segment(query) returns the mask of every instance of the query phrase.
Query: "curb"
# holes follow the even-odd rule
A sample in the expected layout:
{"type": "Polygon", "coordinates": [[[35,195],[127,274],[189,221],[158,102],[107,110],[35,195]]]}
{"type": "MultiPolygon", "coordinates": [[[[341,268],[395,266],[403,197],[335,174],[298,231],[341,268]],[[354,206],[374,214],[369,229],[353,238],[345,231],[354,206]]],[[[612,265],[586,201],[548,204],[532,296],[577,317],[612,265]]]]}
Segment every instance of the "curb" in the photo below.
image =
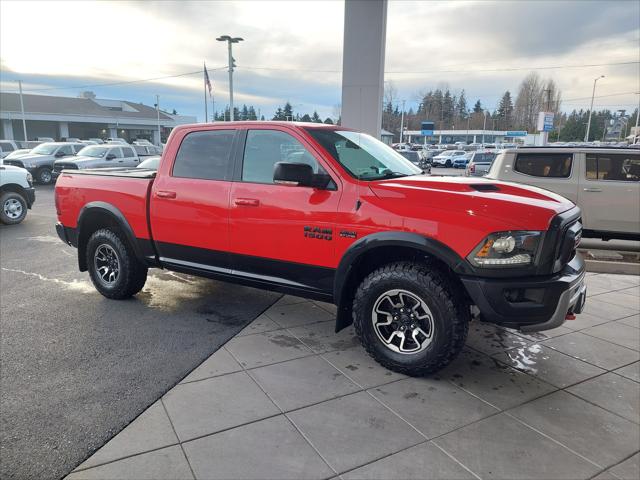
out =
{"type": "Polygon", "coordinates": [[[640,263],[622,262],[604,261],[585,259],[586,268],[587,272],[635,275],[640,275],[640,263]]]}

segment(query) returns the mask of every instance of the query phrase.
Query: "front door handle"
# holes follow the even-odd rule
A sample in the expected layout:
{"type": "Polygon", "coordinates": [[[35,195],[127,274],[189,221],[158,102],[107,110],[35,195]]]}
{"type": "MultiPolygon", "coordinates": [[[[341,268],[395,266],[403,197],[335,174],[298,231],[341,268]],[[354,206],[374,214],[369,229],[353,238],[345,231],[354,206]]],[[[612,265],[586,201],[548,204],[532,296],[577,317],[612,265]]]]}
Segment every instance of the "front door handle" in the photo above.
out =
{"type": "Polygon", "coordinates": [[[160,198],[175,199],[176,197],[176,193],[177,192],[160,190],[155,192],[155,197],[160,198]]]}
{"type": "Polygon", "coordinates": [[[234,200],[234,204],[237,206],[259,206],[259,200],[255,199],[245,198],[238,198],[234,200]]]}
{"type": "Polygon", "coordinates": [[[583,191],[588,192],[602,192],[602,190],[601,188],[593,187],[586,187],[588,188],[584,188],[583,191]]]}

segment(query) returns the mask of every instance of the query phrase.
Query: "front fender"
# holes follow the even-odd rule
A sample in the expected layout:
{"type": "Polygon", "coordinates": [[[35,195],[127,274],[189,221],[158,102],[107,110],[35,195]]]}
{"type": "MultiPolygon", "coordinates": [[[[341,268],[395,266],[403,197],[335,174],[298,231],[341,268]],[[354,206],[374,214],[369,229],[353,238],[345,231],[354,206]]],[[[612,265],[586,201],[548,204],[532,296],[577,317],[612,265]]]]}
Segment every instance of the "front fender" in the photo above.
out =
{"type": "Polygon", "coordinates": [[[444,263],[453,271],[460,274],[471,274],[472,270],[468,263],[449,247],[434,239],[416,233],[396,231],[386,231],[365,236],[352,244],[343,256],[336,271],[333,292],[333,297],[338,309],[336,321],[336,332],[344,328],[352,323],[351,312],[351,297],[355,287],[354,271],[364,254],[378,248],[389,247],[410,248],[433,257],[444,263]]]}

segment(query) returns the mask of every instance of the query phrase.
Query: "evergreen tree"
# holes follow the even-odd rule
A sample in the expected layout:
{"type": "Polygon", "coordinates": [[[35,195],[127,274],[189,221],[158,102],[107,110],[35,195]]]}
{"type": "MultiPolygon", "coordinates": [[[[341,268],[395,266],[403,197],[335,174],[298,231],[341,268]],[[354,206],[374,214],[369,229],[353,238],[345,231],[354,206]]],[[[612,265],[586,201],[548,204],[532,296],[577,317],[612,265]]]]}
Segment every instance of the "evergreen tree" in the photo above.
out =
{"type": "Polygon", "coordinates": [[[481,101],[478,99],[473,108],[474,113],[479,113],[483,112],[483,108],[481,104],[481,101]]]}
{"type": "Polygon", "coordinates": [[[444,94],[442,104],[442,118],[445,128],[451,127],[454,121],[454,115],[455,111],[454,106],[454,99],[451,94],[449,90],[447,89],[444,94]]]}
{"type": "Polygon", "coordinates": [[[248,120],[249,114],[248,108],[246,104],[243,104],[243,106],[240,115],[240,119],[243,120],[248,120]]]}
{"type": "Polygon", "coordinates": [[[252,106],[249,106],[248,111],[248,120],[257,120],[257,116],[255,110],[256,109],[252,106]]]}
{"type": "Polygon", "coordinates": [[[466,97],[464,88],[461,92],[460,96],[457,100],[456,107],[456,115],[461,119],[466,119],[468,115],[466,97]]]}
{"type": "Polygon", "coordinates": [[[327,117],[324,122],[326,124],[332,125],[334,124],[333,120],[329,117],[327,117]]]}
{"type": "Polygon", "coordinates": [[[312,122],[317,123],[322,123],[322,121],[320,117],[317,112],[318,111],[314,111],[312,116],[311,118],[312,122]]]}
{"type": "Polygon", "coordinates": [[[312,121],[310,116],[308,115],[310,114],[304,114],[301,119],[302,122],[310,122],[312,121]]]}
{"type": "Polygon", "coordinates": [[[287,101],[284,106],[283,110],[284,120],[292,120],[294,119],[293,110],[291,104],[287,101]]]}
{"type": "Polygon", "coordinates": [[[496,113],[499,118],[499,122],[502,129],[507,130],[512,127],[512,117],[514,108],[511,96],[510,91],[507,90],[503,95],[499,103],[498,108],[496,113]]]}
{"type": "Polygon", "coordinates": [[[280,121],[282,120],[286,120],[282,108],[278,107],[276,111],[272,120],[276,120],[280,121]]]}

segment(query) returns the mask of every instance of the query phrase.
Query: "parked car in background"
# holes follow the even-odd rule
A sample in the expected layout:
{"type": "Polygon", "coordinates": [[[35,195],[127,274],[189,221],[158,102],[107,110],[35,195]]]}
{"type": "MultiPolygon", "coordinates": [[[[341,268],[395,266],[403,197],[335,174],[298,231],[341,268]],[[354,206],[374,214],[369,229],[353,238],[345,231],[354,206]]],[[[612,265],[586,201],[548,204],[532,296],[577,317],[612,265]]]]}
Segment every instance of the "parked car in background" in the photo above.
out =
{"type": "Polygon", "coordinates": [[[109,137],[111,138],[107,138],[106,142],[116,143],[123,144],[129,144],[126,139],[118,137],[112,137],[114,138],[109,137]]]}
{"type": "Polygon", "coordinates": [[[97,144],[101,144],[105,143],[103,139],[99,138],[92,138],[94,137],[87,139],[90,140],[96,143],[97,144]]]}
{"type": "Polygon", "coordinates": [[[97,145],[98,143],[94,141],[90,140],[79,140],[79,143],[81,143],[85,145],[97,145]]]}
{"type": "Polygon", "coordinates": [[[128,146],[116,144],[108,145],[97,145],[87,146],[78,152],[77,156],[71,158],[59,160],[54,162],[53,175],[57,178],[63,170],[79,170],[91,168],[130,167],[135,167],[140,163],[140,159],[132,146],[128,146]]]}
{"type": "Polygon", "coordinates": [[[416,151],[399,151],[398,153],[415,165],[422,169],[426,173],[431,173],[431,164],[420,155],[420,152],[416,151]]]}
{"type": "Polygon", "coordinates": [[[20,149],[20,147],[16,141],[12,140],[0,140],[0,158],[4,158],[14,151],[20,149]]]}
{"type": "Polygon", "coordinates": [[[73,156],[86,146],[80,143],[54,142],[48,142],[39,145],[32,150],[27,154],[18,158],[8,159],[7,164],[27,169],[33,176],[36,182],[43,184],[50,184],[53,180],[53,166],[55,160],[73,156]]]}
{"type": "Polygon", "coordinates": [[[152,144],[148,139],[137,139],[132,142],[133,145],[138,145],[153,146],[153,142],[152,144]]]}
{"type": "Polygon", "coordinates": [[[81,141],[79,138],[75,137],[68,137],[62,140],[66,141],[64,142],[71,143],[81,143],[81,141]]]}
{"type": "Polygon", "coordinates": [[[27,214],[27,210],[30,209],[35,201],[35,190],[32,183],[32,176],[26,169],[4,164],[4,160],[0,159],[0,223],[5,224],[17,224],[23,221],[27,214]]]}
{"type": "Polygon", "coordinates": [[[45,142],[34,140],[36,141],[31,140],[33,141],[17,141],[18,145],[19,145],[20,149],[32,149],[41,144],[45,142]]]}
{"type": "Polygon", "coordinates": [[[463,150],[446,150],[433,157],[432,162],[432,167],[450,167],[453,165],[453,161],[457,158],[462,157],[467,153],[463,150]]]}
{"type": "Polygon", "coordinates": [[[151,145],[141,145],[133,144],[131,147],[135,150],[139,157],[145,157],[157,155],[161,155],[163,150],[158,147],[151,145]]]}
{"type": "Polygon", "coordinates": [[[136,168],[144,169],[157,170],[160,162],[161,156],[151,156],[153,157],[148,157],[143,160],[139,163],[136,168]]]}
{"type": "Polygon", "coordinates": [[[472,152],[465,172],[465,176],[483,176],[487,174],[496,156],[496,153],[489,152],[475,151],[477,152],[472,152]]]}
{"type": "Polygon", "coordinates": [[[640,151],[626,148],[560,147],[526,147],[513,150],[507,150],[497,156],[486,178],[518,182],[536,186],[558,193],[576,203],[582,210],[583,236],[590,237],[640,240],[640,151]]]}
{"type": "Polygon", "coordinates": [[[467,166],[469,162],[470,158],[470,153],[466,153],[465,155],[454,158],[452,167],[458,169],[465,169],[467,166]]]}
{"type": "Polygon", "coordinates": [[[36,137],[36,140],[43,143],[50,142],[55,142],[55,139],[54,139],[50,137],[36,137]]]}

